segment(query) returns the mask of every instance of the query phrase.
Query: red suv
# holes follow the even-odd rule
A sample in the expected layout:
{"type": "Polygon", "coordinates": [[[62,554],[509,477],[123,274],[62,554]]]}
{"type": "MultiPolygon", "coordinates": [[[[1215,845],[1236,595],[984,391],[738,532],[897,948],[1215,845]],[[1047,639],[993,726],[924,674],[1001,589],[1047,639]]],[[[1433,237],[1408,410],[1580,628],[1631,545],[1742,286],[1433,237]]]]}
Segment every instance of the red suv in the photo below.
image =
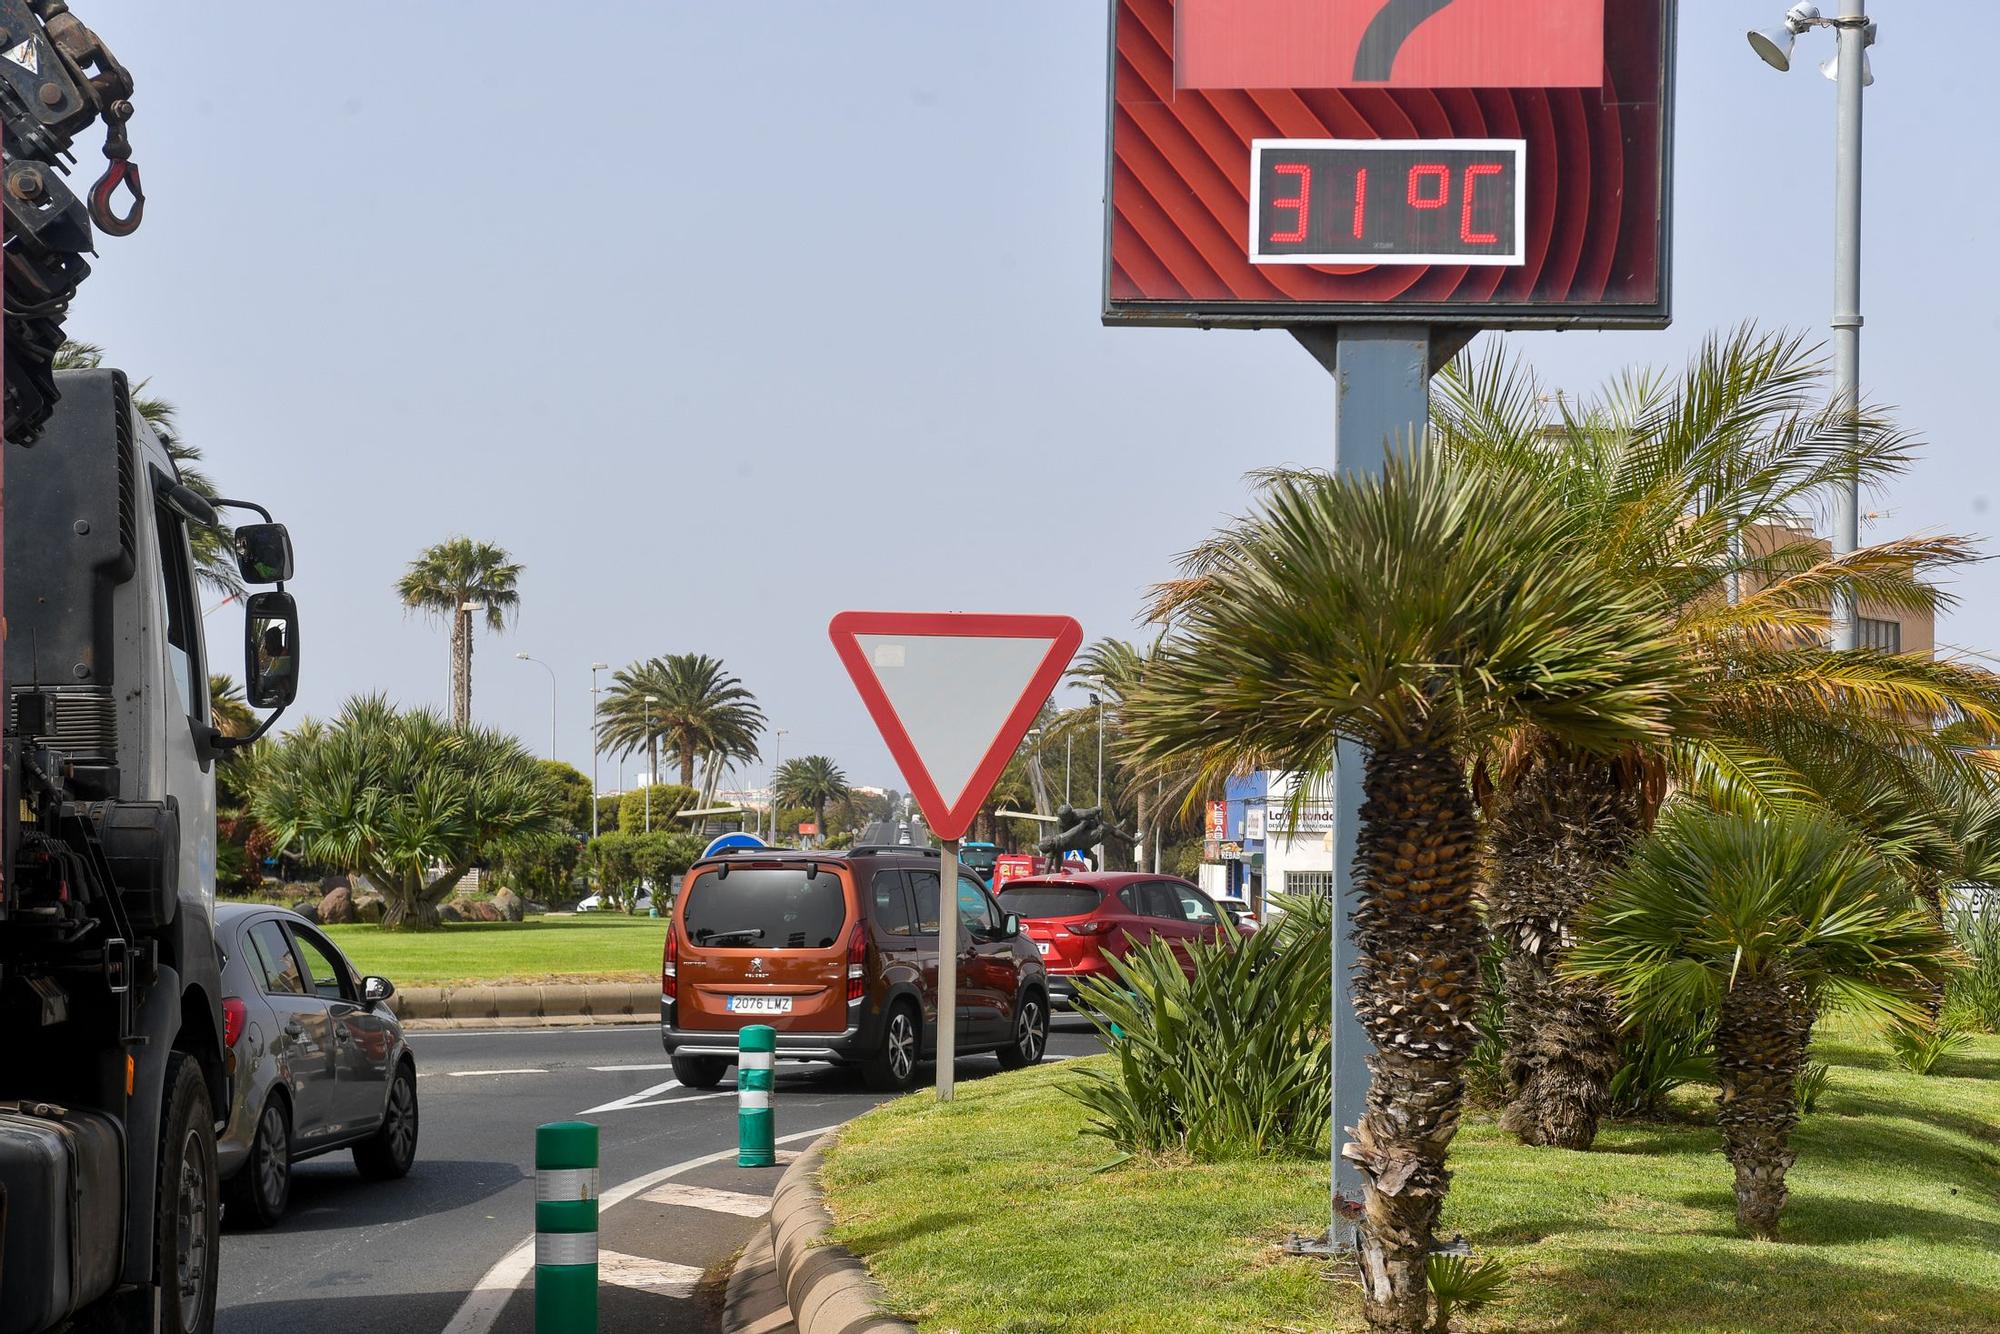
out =
{"type": "MultiPolygon", "coordinates": [[[[690,1088],[714,1088],[734,1060],[741,1026],[761,1022],[777,1030],[777,1057],[858,1066],[871,1089],[898,1091],[914,1084],[918,1062],[935,1053],[940,861],[937,851],[903,846],[820,853],[785,849],[731,850],[694,863],[674,904],[662,963],[662,1037],[677,1079],[690,1088]]],[[[1040,1061],[1048,1033],[1048,979],[1036,949],[969,871],[958,879],[957,1053],[992,1051],[1006,1069],[1040,1061]]]]}
{"type": "Polygon", "coordinates": [[[1047,966],[1049,991],[1058,1001],[1075,1007],[1075,979],[1089,975],[1116,979],[1109,960],[1153,939],[1165,939],[1183,952],[1183,966],[1192,969],[1184,943],[1197,938],[1219,940],[1230,927],[1217,906],[1197,886],[1178,878],[1139,873],[1088,872],[1010,880],[998,898],[1002,911],[1019,917],[1047,966]]]}

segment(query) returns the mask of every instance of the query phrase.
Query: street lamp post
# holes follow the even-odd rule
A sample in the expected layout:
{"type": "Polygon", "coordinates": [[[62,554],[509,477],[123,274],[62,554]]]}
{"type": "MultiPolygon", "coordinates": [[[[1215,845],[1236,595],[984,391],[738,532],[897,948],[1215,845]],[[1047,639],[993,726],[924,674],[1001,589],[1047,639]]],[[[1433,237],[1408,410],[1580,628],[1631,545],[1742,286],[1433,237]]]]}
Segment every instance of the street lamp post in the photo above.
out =
{"type": "Polygon", "coordinates": [[[592,663],[590,668],[591,674],[591,696],[590,731],[592,755],[592,839],[599,837],[599,787],[598,768],[600,751],[595,723],[595,718],[600,689],[597,683],[597,673],[610,667],[605,663],[592,663]]]}
{"type": "MultiPolygon", "coordinates": [[[[1104,715],[1101,698],[1095,692],[1088,695],[1090,705],[1096,711],[1097,738],[1096,804],[1098,808],[1100,823],[1104,818],[1104,715]]],[[[1104,845],[1100,842],[1094,847],[1095,869],[1104,870],[1104,845]]]]}
{"type": "Polygon", "coordinates": [[[642,713],[649,752],[648,758],[649,770],[644,799],[644,818],[645,832],[651,833],[650,812],[650,789],[656,779],[657,757],[655,739],[651,728],[650,707],[652,703],[657,702],[656,697],[649,694],[643,697],[642,713]]]}
{"type": "MultiPolygon", "coordinates": [[[[1840,16],[1826,19],[1814,3],[1793,4],[1780,27],[1748,32],[1749,43],[1761,58],[1781,72],[1790,70],[1794,39],[1813,27],[1832,27],[1836,33],[1836,56],[1821,65],[1821,72],[1837,84],[1835,203],[1835,267],[1833,329],[1836,408],[1840,413],[1851,452],[1859,445],[1859,416],[1861,195],[1863,88],[1873,82],[1865,50],[1876,41],[1877,25],[1865,15],[1865,0],[1840,0],[1840,16]]],[[[1859,546],[1858,480],[1850,478],[1836,489],[1830,546],[1835,558],[1853,553],[1859,546]]],[[[1832,602],[1832,646],[1839,651],[1858,647],[1858,617],[1851,589],[1838,588],[1832,602]]]]}
{"type": "Polygon", "coordinates": [[[776,820],[778,805],[776,789],[776,775],[781,765],[782,739],[787,733],[788,729],[777,729],[774,733],[774,755],[772,768],[770,790],[768,794],[769,806],[769,842],[776,844],[776,820]]]}
{"type": "Polygon", "coordinates": [[[550,759],[555,760],[557,748],[557,679],[553,668],[544,661],[534,657],[525,652],[516,652],[514,656],[518,659],[542,666],[549,676],[550,684],[550,759]]]}

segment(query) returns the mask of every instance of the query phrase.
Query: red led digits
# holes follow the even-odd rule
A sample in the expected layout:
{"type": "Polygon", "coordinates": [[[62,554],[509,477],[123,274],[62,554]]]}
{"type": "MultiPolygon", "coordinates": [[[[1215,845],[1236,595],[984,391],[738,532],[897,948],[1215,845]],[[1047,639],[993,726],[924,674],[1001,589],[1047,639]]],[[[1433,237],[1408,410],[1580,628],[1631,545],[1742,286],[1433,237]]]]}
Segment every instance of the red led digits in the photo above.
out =
{"type": "Polygon", "coordinates": [[[1492,163],[1480,163],[1467,166],[1463,177],[1460,240],[1472,244],[1496,244],[1499,239],[1496,233],[1476,232],[1472,230],[1476,185],[1476,179],[1481,176],[1496,175],[1502,173],[1502,166],[1492,163]]]}
{"type": "Polygon", "coordinates": [[[1296,196],[1272,200],[1270,205],[1275,209],[1291,209],[1296,211],[1296,228],[1283,232],[1273,231],[1268,239],[1272,242],[1301,242],[1307,238],[1311,189],[1311,169],[1303,164],[1279,164],[1273,169],[1277,173],[1297,176],[1297,192],[1296,196]]]}
{"type": "Polygon", "coordinates": [[[1418,209],[1433,209],[1443,207],[1448,201],[1451,184],[1449,167],[1432,163],[1413,166],[1408,173],[1407,190],[1407,201],[1410,207],[1418,209]],[[1419,182],[1428,177],[1436,183],[1437,194],[1434,199],[1422,193],[1419,182]]]}
{"type": "Polygon", "coordinates": [[[1366,167],[1355,170],[1355,199],[1352,218],[1352,236],[1358,240],[1364,236],[1364,216],[1368,173],[1366,167]]]}

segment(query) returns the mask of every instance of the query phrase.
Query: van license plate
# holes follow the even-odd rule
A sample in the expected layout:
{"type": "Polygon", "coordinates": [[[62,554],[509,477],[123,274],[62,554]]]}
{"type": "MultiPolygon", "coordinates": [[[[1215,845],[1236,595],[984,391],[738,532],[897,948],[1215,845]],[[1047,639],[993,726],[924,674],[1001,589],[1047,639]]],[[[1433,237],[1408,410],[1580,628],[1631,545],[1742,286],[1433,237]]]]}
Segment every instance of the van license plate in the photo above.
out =
{"type": "Polygon", "coordinates": [[[792,1010],[793,998],[788,996],[729,996],[728,1001],[728,1010],[733,1013],[760,1014],[789,1014],[792,1010]]]}

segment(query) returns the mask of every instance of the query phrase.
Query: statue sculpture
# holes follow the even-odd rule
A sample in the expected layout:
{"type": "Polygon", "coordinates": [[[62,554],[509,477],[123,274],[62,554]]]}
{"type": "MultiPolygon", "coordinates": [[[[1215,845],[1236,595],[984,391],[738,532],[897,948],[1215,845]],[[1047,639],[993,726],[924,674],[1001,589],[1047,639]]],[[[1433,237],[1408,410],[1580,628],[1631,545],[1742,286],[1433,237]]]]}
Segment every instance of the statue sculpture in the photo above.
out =
{"type": "Polygon", "coordinates": [[[1038,850],[1045,856],[1058,861],[1069,851],[1088,851],[1096,846],[1116,841],[1128,846],[1136,842],[1136,836],[1120,828],[1104,816],[1102,806],[1077,810],[1066,803],[1059,806],[1056,812],[1057,830],[1037,844],[1038,850]]]}

